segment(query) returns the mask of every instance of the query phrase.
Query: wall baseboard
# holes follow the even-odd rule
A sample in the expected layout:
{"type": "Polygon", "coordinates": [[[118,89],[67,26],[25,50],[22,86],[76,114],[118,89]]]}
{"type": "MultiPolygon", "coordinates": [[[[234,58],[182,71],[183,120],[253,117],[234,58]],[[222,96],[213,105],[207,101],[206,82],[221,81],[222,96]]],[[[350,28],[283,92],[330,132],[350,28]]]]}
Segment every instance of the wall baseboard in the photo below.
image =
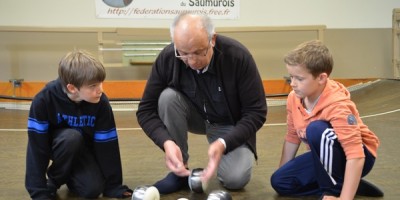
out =
{"type": "MultiPolygon", "coordinates": [[[[103,86],[104,91],[110,99],[139,99],[141,98],[146,84],[146,80],[134,80],[130,81],[104,81],[103,86]]],[[[0,82],[0,96],[14,97],[18,98],[27,99],[32,98],[45,86],[46,82],[31,82],[27,81],[22,83],[20,87],[14,88],[12,83],[8,82],[0,82]]],[[[272,97],[277,96],[275,97],[283,96],[290,92],[291,88],[289,84],[284,80],[263,80],[264,87],[266,95],[272,97]]],[[[373,81],[378,78],[361,78],[359,79],[335,79],[343,84],[347,87],[358,84],[373,81]]],[[[6,102],[15,100],[3,98],[0,98],[0,101],[6,102]]]]}

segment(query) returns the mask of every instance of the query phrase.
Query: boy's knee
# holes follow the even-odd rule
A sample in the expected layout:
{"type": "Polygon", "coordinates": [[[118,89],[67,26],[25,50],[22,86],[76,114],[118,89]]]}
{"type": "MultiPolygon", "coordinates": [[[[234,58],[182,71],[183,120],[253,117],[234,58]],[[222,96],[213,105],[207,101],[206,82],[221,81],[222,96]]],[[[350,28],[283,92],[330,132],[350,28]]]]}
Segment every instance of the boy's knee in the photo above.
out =
{"type": "Polygon", "coordinates": [[[93,189],[88,189],[82,192],[83,193],[78,196],[80,196],[87,199],[95,199],[99,197],[102,192],[102,191],[96,188],[91,188],[93,189]]]}
{"type": "Polygon", "coordinates": [[[276,190],[275,188],[278,186],[279,180],[280,180],[278,175],[276,175],[276,172],[272,174],[270,178],[270,183],[272,187],[276,190]]]}
{"type": "Polygon", "coordinates": [[[72,143],[73,142],[80,142],[78,141],[82,140],[82,135],[78,130],[74,129],[67,129],[66,131],[69,133],[65,134],[64,135],[65,140],[72,143]]]}
{"type": "Polygon", "coordinates": [[[285,182],[279,171],[277,171],[273,173],[270,179],[271,187],[280,195],[284,196],[288,196],[293,195],[293,192],[295,188],[293,188],[291,183],[289,182],[285,182]]]}
{"type": "Polygon", "coordinates": [[[100,183],[94,183],[93,181],[93,184],[88,184],[84,186],[70,188],[73,192],[74,193],[80,197],[88,199],[95,199],[99,197],[102,193],[103,189],[103,185],[100,183]]]}
{"type": "Polygon", "coordinates": [[[82,134],[77,130],[73,129],[63,129],[59,134],[53,144],[54,145],[58,148],[62,148],[71,152],[75,152],[79,150],[79,149],[83,144],[84,142],[82,134]]]}
{"type": "Polygon", "coordinates": [[[306,129],[306,136],[308,141],[310,142],[310,140],[317,139],[318,142],[320,137],[321,139],[321,135],[328,129],[333,127],[331,125],[329,122],[321,120],[315,120],[317,121],[310,122],[306,129]]]}
{"type": "Polygon", "coordinates": [[[65,134],[65,139],[64,141],[68,148],[75,149],[79,149],[80,147],[83,143],[84,142],[82,134],[79,131],[72,129],[71,128],[68,134],[65,134]]]}
{"type": "Polygon", "coordinates": [[[278,172],[274,172],[271,177],[270,180],[271,186],[278,194],[283,195],[285,193],[283,187],[281,187],[286,185],[284,184],[282,184],[281,181],[281,177],[278,172]]]}
{"type": "Polygon", "coordinates": [[[308,126],[307,127],[306,131],[307,133],[312,132],[321,132],[321,133],[327,129],[328,128],[332,128],[331,124],[327,121],[319,120],[315,120],[317,121],[310,122],[308,126]]]}

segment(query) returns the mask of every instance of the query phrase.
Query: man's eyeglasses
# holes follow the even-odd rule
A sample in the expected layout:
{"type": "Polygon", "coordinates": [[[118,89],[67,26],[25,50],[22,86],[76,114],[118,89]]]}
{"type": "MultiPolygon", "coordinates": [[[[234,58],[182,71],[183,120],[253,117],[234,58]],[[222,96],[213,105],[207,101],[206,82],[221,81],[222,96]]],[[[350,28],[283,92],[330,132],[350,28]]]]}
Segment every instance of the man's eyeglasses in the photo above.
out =
{"type": "Polygon", "coordinates": [[[209,40],[207,48],[199,51],[193,52],[195,53],[191,53],[183,54],[181,55],[176,48],[175,43],[174,45],[175,57],[178,58],[182,59],[195,58],[195,59],[204,57],[208,54],[208,50],[210,49],[211,44],[211,40],[209,40]]]}

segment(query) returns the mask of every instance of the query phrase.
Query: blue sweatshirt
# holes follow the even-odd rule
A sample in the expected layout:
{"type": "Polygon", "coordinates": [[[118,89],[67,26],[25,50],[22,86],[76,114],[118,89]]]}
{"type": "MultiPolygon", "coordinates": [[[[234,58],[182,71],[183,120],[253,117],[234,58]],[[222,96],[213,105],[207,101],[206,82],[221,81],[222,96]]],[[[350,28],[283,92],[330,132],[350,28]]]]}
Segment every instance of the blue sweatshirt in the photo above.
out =
{"type": "Polygon", "coordinates": [[[105,178],[105,188],[102,195],[113,197],[118,197],[128,188],[122,185],[122,171],[118,139],[113,112],[108,100],[107,96],[103,94],[99,103],[91,103],[84,101],[76,103],[69,99],[66,93],[63,92],[61,82],[57,79],[47,84],[34,98],[31,105],[28,121],[28,142],[26,164],[26,169],[25,186],[29,193],[32,199],[44,198],[48,196],[46,174],[50,159],[52,149],[51,144],[54,131],[58,129],[73,128],[79,130],[84,137],[86,145],[93,149],[94,155],[105,178]]]}

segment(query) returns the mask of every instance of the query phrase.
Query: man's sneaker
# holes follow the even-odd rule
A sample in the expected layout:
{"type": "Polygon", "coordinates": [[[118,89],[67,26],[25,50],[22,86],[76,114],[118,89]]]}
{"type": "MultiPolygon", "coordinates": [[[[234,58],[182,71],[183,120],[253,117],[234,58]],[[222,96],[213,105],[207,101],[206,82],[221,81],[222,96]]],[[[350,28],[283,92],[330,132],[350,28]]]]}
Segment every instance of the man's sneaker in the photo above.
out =
{"type": "Polygon", "coordinates": [[[377,197],[383,197],[384,195],[383,191],[373,184],[363,179],[361,179],[357,190],[356,195],[362,196],[377,197]]]}
{"type": "Polygon", "coordinates": [[[170,172],[165,178],[155,183],[153,186],[157,188],[160,194],[167,194],[179,191],[180,190],[186,188],[188,188],[188,177],[181,177],[176,175],[172,172],[170,172]]]}

